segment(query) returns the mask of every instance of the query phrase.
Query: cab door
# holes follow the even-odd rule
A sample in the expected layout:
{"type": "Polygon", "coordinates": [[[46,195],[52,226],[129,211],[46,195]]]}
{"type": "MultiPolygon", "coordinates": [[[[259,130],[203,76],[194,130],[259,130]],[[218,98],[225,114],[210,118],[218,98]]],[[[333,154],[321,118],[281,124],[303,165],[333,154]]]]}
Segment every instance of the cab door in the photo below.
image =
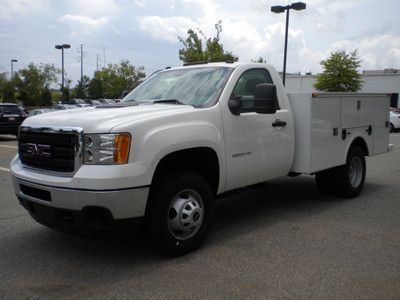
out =
{"type": "MultiPolygon", "coordinates": [[[[265,181],[271,178],[287,175],[290,169],[292,161],[294,137],[293,136],[293,128],[291,112],[286,106],[289,103],[283,103],[278,96],[280,108],[273,114],[261,114],[253,112],[242,113],[239,115],[235,115],[230,112],[227,101],[224,106],[222,113],[225,139],[227,172],[225,189],[229,190],[265,181]]],[[[254,96],[255,88],[258,84],[265,83],[274,83],[267,69],[263,68],[254,68],[242,71],[237,77],[234,87],[230,96],[232,98],[245,96],[248,99],[254,96]]]]}

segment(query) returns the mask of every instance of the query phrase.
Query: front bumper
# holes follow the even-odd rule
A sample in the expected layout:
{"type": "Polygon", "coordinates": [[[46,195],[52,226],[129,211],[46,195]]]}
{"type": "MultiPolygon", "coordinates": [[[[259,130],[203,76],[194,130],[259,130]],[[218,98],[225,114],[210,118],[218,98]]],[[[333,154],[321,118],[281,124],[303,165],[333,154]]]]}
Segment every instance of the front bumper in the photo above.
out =
{"type": "Polygon", "coordinates": [[[13,176],[12,179],[16,195],[22,204],[31,203],[50,208],[69,210],[76,212],[92,211],[94,209],[108,211],[112,220],[117,220],[131,218],[143,217],[145,213],[147,199],[149,191],[149,187],[128,188],[113,190],[94,190],[67,188],[38,184],[23,180],[13,176]]]}

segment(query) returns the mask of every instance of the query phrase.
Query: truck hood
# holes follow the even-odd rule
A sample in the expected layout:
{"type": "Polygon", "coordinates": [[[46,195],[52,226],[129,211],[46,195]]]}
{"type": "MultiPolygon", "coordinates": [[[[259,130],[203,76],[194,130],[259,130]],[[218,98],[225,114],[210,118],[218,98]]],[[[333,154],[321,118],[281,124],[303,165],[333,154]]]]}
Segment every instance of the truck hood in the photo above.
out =
{"type": "Polygon", "coordinates": [[[25,120],[22,125],[24,126],[47,127],[80,127],[87,133],[102,133],[109,132],[114,127],[129,122],[177,113],[180,112],[195,110],[192,106],[167,104],[142,104],[135,106],[105,106],[81,108],[60,111],[43,114],[31,117],[25,120]]]}

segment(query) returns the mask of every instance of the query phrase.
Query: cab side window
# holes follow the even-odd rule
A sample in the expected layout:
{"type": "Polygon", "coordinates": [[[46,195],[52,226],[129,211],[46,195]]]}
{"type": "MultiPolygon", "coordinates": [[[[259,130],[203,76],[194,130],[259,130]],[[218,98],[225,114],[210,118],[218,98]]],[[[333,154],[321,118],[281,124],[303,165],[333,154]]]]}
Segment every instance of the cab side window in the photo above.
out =
{"type": "Polygon", "coordinates": [[[230,98],[233,99],[236,97],[241,96],[254,97],[255,88],[258,84],[265,83],[273,83],[271,77],[269,73],[266,69],[253,69],[244,72],[239,79],[234,88],[232,94],[230,98]]]}

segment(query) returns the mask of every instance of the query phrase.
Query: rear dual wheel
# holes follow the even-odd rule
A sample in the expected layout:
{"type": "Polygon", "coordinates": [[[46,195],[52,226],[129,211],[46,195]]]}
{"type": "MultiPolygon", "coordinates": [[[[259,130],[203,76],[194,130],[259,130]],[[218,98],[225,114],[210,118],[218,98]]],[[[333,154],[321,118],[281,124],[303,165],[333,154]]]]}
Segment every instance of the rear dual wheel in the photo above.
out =
{"type": "Polygon", "coordinates": [[[352,198],[359,195],[364,185],[366,172],[366,164],[363,150],[360,147],[354,146],[349,149],[345,165],[326,170],[316,173],[316,182],[320,191],[325,194],[332,195],[337,194],[346,198],[352,198]]]}

